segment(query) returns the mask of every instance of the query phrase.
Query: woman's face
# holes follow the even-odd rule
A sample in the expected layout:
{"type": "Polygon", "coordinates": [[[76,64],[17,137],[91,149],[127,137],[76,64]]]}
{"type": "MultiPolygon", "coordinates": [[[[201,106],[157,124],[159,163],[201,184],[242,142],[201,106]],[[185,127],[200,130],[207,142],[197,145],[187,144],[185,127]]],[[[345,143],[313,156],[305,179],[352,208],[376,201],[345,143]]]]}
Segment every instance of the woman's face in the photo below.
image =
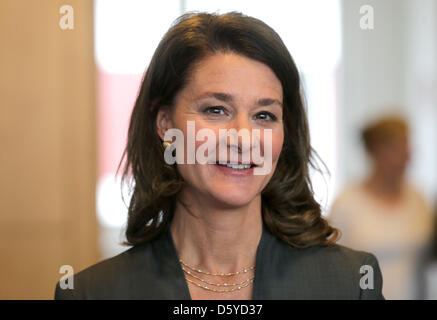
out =
{"type": "Polygon", "coordinates": [[[372,157],[375,164],[379,169],[380,172],[384,172],[385,175],[392,176],[401,176],[405,173],[408,164],[410,160],[410,150],[408,138],[405,134],[398,134],[397,136],[388,141],[384,142],[376,142],[373,150],[372,157]]]}
{"type": "MultiPolygon", "coordinates": [[[[234,53],[220,53],[209,56],[198,63],[192,72],[187,84],[176,97],[174,108],[170,111],[161,110],[158,114],[157,123],[159,135],[163,138],[164,129],[176,128],[182,131],[185,137],[184,164],[176,164],[179,172],[187,184],[182,193],[188,192],[197,199],[201,197],[216,204],[227,207],[236,207],[246,205],[259,196],[273,174],[282,148],[284,137],[282,101],[283,102],[282,84],[270,68],[264,64],[234,53]],[[205,128],[214,134],[214,139],[209,141],[211,147],[215,150],[215,154],[208,151],[204,154],[216,162],[204,164],[187,164],[187,156],[192,151],[187,151],[189,134],[187,127],[188,121],[193,121],[195,134],[205,128]],[[261,156],[265,156],[262,151],[271,149],[271,170],[266,174],[254,175],[254,165],[249,170],[218,164],[220,148],[227,148],[226,163],[236,164],[229,155],[232,149],[238,156],[238,163],[253,163],[253,150],[256,146],[255,141],[257,141],[261,156]],[[235,129],[238,133],[239,129],[247,129],[250,134],[257,128],[261,134],[259,140],[251,140],[250,144],[242,145],[242,139],[232,141],[227,138],[223,141],[218,133],[220,129],[235,129]],[[243,154],[249,153],[249,161],[244,161],[243,154]],[[264,129],[271,129],[271,138],[265,133],[264,129]]],[[[203,141],[192,141],[195,151],[207,141],[206,137],[203,141]]]]}

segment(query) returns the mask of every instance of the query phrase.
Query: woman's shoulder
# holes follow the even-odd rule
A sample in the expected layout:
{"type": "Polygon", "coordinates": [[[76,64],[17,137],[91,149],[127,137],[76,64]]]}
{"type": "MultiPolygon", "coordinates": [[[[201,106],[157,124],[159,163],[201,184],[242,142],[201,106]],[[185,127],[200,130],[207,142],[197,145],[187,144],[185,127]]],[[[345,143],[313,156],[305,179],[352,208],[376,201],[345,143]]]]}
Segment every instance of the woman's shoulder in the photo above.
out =
{"type": "Polygon", "coordinates": [[[104,260],[92,265],[70,277],[67,281],[71,282],[72,288],[61,289],[61,280],[56,284],[55,295],[55,299],[105,299],[118,298],[110,296],[113,293],[124,292],[131,282],[133,276],[143,273],[151,272],[150,268],[154,265],[150,263],[151,259],[152,247],[151,243],[147,243],[139,246],[134,246],[115,256],[104,260]],[[106,289],[111,288],[111,290],[106,289]]]}
{"type": "Polygon", "coordinates": [[[360,264],[364,261],[376,259],[376,258],[372,253],[364,251],[352,249],[343,245],[337,244],[327,246],[313,246],[306,248],[298,250],[304,256],[306,256],[310,259],[333,261],[337,261],[349,266],[360,264]]]}
{"type": "Polygon", "coordinates": [[[335,267],[335,270],[351,271],[355,273],[364,265],[368,265],[368,264],[379,267],[377,259],[373,254],[368,252],[357,250],[338,244],[327,246],[312,246],[304,248],[298,248],[288,245],[285,243],[281,243],[282,250],[289,251],[289,258],[295,263],[300,263],[306,265],[315,265],[322,266],[325,268],[335,267]]]}
{"type": "Polygon", "coordinates": [[[358,200],[356,199],[360,200],[367,197],[367,193],[365,190],[364,184],[364,180],[354,180],[349,182],[340,190],[339,191],[335,197],[334,201],[334,205],[336,203],[349,203],[351,202],[353,203],[358,200]]]}
{"type": "Polygon", "coordinates": [[[368,252],[357,250],[335,243],[331,245],[315,245],[303,247],[294,246],[282,240],[266,228],[265,237],[262,242],[265,252],[269,252],[269,259],[287,259],[295,263],[300,263],[304,264],[320,262],[324,262],[327,264],[333,264],[347,268],[355,268],[365,262],[372,263],[377,263],[376,257],[372,254],[368,252]]]}
{"type": "MultiPolygon", "coordinates": [[[[316,247],[309,249],[307,253],[303,255],[308,257],[308,266],[317,265],[322,266],[314,272],[322,272],[323,275],[320,280],[323,284],[324,279],[331,279],[333,284],[335,283],[342,284],[343,293],[349,297],[355,297],[359,299],[384,299],[382,292],[382,287],[383,281],[381,272],[378,261],[374,254],[368,252],[356,250],[338,244],[328,247],[316,247]]],[[[337,290],[341,291],[339,286],[337,290]]]]}
{"type": "Polygon", "coordinates": [[[297,248],[280,241],[270,249],[269,259],[271,259],[271,265],[279,266],[279,273],[286,275],[287,283],[294,283],[297,287],[308,289],[299,292],[299,296],[311,299],[383,299],[382,290],[382,276],[377,258],[372,254],[368,252],[355,250],[338,244],[327,246],[314,246],[303,248],[297,248]]]}

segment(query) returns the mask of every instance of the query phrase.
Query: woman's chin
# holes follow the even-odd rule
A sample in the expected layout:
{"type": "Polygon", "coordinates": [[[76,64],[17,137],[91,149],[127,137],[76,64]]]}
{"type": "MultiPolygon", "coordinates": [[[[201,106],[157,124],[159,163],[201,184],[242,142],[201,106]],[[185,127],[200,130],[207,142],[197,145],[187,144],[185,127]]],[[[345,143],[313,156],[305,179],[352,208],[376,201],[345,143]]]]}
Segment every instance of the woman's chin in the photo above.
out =
{"type": "Polygon", "coordinates": [[[216,191],[212,193],[212,197],[219,203],[226,207],[241,207],[246,205],[250,203],[256,197],[256,193],[254,192],[239,189],[233,190],[234,189],[230,189],[220,192],[216,191]]]}

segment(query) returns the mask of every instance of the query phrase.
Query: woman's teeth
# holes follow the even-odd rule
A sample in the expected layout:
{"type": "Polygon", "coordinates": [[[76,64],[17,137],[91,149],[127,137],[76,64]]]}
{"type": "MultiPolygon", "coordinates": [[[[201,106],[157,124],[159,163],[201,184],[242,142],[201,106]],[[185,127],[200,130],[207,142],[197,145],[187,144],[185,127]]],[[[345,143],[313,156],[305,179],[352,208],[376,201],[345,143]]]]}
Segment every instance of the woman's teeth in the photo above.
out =
{"type": "Polygon", "coordinates": [[[247,169],[251,168],[251,165],[249,164],[217,164],[219,165],[228,167],[234,169],[247,169]]]}

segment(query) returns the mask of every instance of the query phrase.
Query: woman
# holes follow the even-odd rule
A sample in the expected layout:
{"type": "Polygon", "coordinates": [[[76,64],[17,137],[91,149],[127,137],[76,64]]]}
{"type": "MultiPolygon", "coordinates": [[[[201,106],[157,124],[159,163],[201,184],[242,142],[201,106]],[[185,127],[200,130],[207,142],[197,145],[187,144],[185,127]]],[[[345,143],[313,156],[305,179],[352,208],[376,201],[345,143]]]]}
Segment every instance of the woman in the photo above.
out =
{"type": "Polygon", "coordinates": [[[374,253],[379,260],[384,280],[384,297],[390,299],[424,299],[424,291],[422,282],[425,253],[431,238],[433,225],[431,212],[422,196],[405,177],[407,166],[410,158],[409,137],[409,130],[406,122],[401,116],[383,116],[365,127],[362,131],[362,141],[372,164],[370,174],[364,179],[351,184],[337,197],[331,209],[330,218],[334,226],[340,228],[342,232],[341,244],[346,245],[358,250],[368,250],[374,253]]]}
{"type": "Polygon", "coordinates": [[[373,255],[335,245],[337,231],[322,218],[319,205],[313,197],[308,171],[312,156],[306,115],[300,92],[299,74],[289,53],[278,35],[262,21],[236,13],[219,15],[199,13],[183,15],[165,35],[157,49],[146,73],[131,117],[126,154],[125,180],[132,175],[134,185],[126,231],[127,243],[134,246],[122,254],[91,267],[75,275],[73,290],[61,290],[58,284],[55,297],[61,299],[315,299],[381,299],[382,280],[376,259],[373,255]],[[189,158],[201,148],[202,141],[190,139],[190,127],[195,124],[195,133],[209,132],[208,163],[190,163],[189,158]],[[260,132],[259,138],[247,143],[220,137],[220,129],[240,132],[260,132]],[[165,134],[175,128],[184,135],[184,143],[177,143],[165,134]],[[362,265],[369,265],[373,272],[364,287],[360,272],[362,265]],[[264,163],[252,159],[255,147],[263,151],[264,163]],[[272,169],[262,174],[254,173],[267,161],[272,169]],[[166,159],[175,149],[179,162],[171,164],[166,159]],[[225,159],[219,157],[223,143],[226,152],[225,159]]]}

